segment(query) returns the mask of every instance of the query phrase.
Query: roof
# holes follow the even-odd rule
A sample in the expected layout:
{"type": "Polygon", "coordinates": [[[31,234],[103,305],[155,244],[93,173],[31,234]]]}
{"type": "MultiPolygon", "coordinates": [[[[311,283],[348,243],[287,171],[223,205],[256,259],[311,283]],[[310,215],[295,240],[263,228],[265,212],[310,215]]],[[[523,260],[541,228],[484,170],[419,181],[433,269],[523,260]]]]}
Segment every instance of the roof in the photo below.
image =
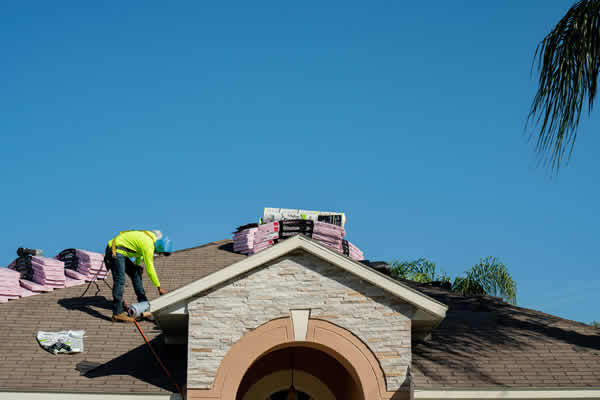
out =
{"type": "MultiPolygon", "coordinates": [[[[600,387],[600,330],[536,311],[512,306],[492,297],[466,298],[438,288],[405,281],[403,283],[449,306],[446,317],[426,341],[413,344],[412,373],[416,389],[450,388],[533,387],[553,388],[600,387]]],[[[0,390],[93,393],[171,393],[175,391],[154,360],[134,325],[110,323],[112,293],[105,283],[98,281],[99,291],[93,284],[84,298],[80,296],[86,287],[78,286],[0,304],[1,335],[0,346],[0,390]],[[56,331],[66,329],[86,329],[85,350],[81,354],[53,356],[36,345],[35,333],[39,330],[56,331]],[[82,375],[75,367],[83,361],[100,366],[82,375]]],[[[155,264],[162,287],[171,292],[247,257],[233,252],[230,239],[176,252],[169,257],[158,257],[155,264]]],[[[153,323],[143,322],[141,326],[164,362],[180,384],[185,384],[186,362],[186,346],[164,345],[153,323]]],[[[158,296],[149,279],[143,279],[150,300],[158,296]]],[[[128,279],[124,298],[130,303],[136,301],[128,279]]]]}
{"type": "Polygon", "coordinates": [[[414,289],[396,280],[389,278],[382,274],[355,261],[350,258],[330,249],[315,241],[302,235],[296,235],[254,255],[241,260],[214,273],[150,302],[150,309],[160,323],[161,310],[175,306],[198,294],[257,268],[288,254],[300,250],[320,258],[350,274],[354,275],[365,281],[386,291],[390,294],[399,298],[403,301],[413,305],[429,315],[429,319],[433,320],[437,323],[445,317],[447,307],[442,303],[427,296],[422,292],[414,289]]]}
{"type": "Polygon", "coordinates": [[[437,287],[406,281],[406,283],[449,306],[446,318],[432,333],[430,338],[412,345],[412,374],[415,385],[418,389],[461,388],[573,388],[600,387],[600,329],[538,311],[511,305],[496,297],[487,296],[465,297],[437,287]]]}
{"type": "MultiPolygon", "coordinates": [[[[93,283],[85,296],[80,298],[86,286],[59,289],[52,292],[10,301],[0,305],[0,335],[0,390],[94,393],[172,393],[176,390],[157,364],[141,336],[133,324],[122,324],[110,322],[112,293],[104,281],[98,281],[99,291],[93,283]],[[37,343],[35,335],[38,330],[55,331],[81,328],[87,332],[84,341],[84,353],[68,355],[52,355],[41,348],[37,343]],[[100,366],[81,376],[75,366],[84,361],[100,366]]],[[[233,253],[231,241],[221,241],[173,253],[170,257],[157,257],[155,265],[162,287],[169,291],[200,278],[236,261],[246,256],[233,253]]],[[[160,332],[151,322],[141,322],[141,326],[151,343],[180,385],[185,383],[186,363],[186,347],[171,345],[167,347],[159,337],[160,332]]],[[[144,285],[148,296],[151,300],[159,295],[150,280],[145,276],[144,285]]],[[[125,299],[130,305],[136,300],[128,278],[126,282],[125,299]]],[[[112,286],[112,278],[105,281],[112,286]]]]}

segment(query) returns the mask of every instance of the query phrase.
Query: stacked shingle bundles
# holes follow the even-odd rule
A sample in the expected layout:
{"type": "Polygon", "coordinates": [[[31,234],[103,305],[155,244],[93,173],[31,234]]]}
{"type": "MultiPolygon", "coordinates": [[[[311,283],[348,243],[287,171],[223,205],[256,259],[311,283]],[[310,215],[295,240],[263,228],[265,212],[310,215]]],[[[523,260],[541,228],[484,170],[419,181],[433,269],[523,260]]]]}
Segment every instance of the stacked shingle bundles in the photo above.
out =
{"type": "Polygon", "coordinates": [[[64,263],[58,260],[39,256],[33,256],[31,260],[33,271],[33,282],[54,288],[60,288],[65,287],[65,282],[64,263]]]}
{"type": "Polygon", "coordinates": [[[33,292],[38,293],[45,292],[49,292],[53,290],[53,287],[41,285],[39,284],[28,280],[22,279],[19,280],[21,286],[26,289],[33,292]]]}
{"type": "Polygon", "coordinates": [[[234,233],[233,239],[234,243],[233,242],[234,251],[244,254],[248,254],[252,250],[254,242],[255,234],[258,228],[255,227],[251,228],[247,228],[240,231],[234,233]]]}
{"type": "Polygon", "coordinates": [[[7,268],[0,268],[0,302],[6,302],[10,299],[15,299],[21,297],[21,289],[19,283],[20,273],[14,270],[7,268]]]}
{"type": "Polygon", "coordinates": [[[271,246],[276,243],[276,241],[279,237],[279,222],[272,222],[258,226],[256,231],[254,234],[254,240],[253,247],[248,254],[254,254],[271,246]]]}
{"type": "Polygon", "coordinates": [[[297,219],[291,219],[289,220],[285,220],[279,221],[280,229],[279,238],[284,239],[299,234],[303,234],[309,237],[312,237],[315,222],[311,220],[297,219]]]}
{"type": "Polygon", "coordinates": [[[20,273],[21,279],[32,280],[33,276],[32,259],[32,255],[23,255],[25,256],[18,257],[9,267],[20,273]]]}
{"type": "Polygon", "coordinates": [[[341,253],[342,251],[342,240],[345,235],[345,231],[343,227],[323,222],[315,221],[312,236],[312,238],[325,246],[330,248],[341,253]]]}
{"type": "Polygon", "coordinates": [[[88,281],[107,278],[108,272],[104,264],[104,254],[71,248],[62,251],[55,257],[59,260],[64,261],[65,265],[65,274],[70,277],[77,280],[84,280],[88,281]]]}
{"type": "Polygon", "coordinates": [[[360,249],[350,242],[346,240],[342,240],[342,246],[343,254],[344,254],[355,260],[364,260],[364,255],[362,251],[360,249]]]}

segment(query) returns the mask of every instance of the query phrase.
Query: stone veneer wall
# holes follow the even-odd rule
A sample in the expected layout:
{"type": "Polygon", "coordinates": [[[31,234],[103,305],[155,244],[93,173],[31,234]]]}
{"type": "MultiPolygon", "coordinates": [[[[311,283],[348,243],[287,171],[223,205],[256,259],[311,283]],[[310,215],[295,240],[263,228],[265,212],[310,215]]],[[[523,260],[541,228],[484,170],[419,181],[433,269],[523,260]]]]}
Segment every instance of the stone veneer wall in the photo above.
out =
{"type": "Polygon", "coordinates": [[[337,267],[306,253],[287,256],[233,280],[194,299],[188,304],[189,328],[187,384],[189,388],[210,389],[220,364],[230,347],[246,333],[273,319],[290,316],[290,309],[311,309],[310,317],[327,320],[350,331],[359,338],[373,351],[383,369],[388,391],[398,390],[405,380],[408,366],[411,361],[411,331],[410,318],[414,312],[414,307],[401,301],[383,290],[337,267]]]}

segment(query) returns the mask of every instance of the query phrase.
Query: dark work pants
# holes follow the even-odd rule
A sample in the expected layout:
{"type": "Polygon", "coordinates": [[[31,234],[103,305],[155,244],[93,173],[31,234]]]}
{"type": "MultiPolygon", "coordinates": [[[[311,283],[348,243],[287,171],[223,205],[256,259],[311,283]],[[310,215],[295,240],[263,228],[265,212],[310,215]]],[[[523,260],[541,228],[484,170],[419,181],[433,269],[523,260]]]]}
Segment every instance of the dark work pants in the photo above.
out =
{"type": "Polygon", "coordinates": [[[148,301],[145,292],[142,281],[142,268],[136,265],[127,257],[119,253],[116,254],[116,257],[112,257],[112,253],[110,249],[107,249],[106,257],[110,264],[110,268],[112,272],[113,280],[113,316],[124,312],[123,298],[125,281],[125,273],[129,276],[132,282],[133,286],[138,302],[144,301],[148,301]]]}

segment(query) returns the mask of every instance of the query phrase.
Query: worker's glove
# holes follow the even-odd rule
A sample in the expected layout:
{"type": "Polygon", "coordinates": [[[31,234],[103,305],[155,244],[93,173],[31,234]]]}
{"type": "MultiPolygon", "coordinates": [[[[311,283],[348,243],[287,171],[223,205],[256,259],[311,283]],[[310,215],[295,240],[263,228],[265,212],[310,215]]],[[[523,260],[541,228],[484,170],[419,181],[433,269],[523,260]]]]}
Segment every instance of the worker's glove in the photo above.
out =
{"type": "Polygon", "coordinates": [[[166,294],[166,291],[160,287],[158,287],[158,288],[159,295],[163,296],[162,295],[166,294]]]}

